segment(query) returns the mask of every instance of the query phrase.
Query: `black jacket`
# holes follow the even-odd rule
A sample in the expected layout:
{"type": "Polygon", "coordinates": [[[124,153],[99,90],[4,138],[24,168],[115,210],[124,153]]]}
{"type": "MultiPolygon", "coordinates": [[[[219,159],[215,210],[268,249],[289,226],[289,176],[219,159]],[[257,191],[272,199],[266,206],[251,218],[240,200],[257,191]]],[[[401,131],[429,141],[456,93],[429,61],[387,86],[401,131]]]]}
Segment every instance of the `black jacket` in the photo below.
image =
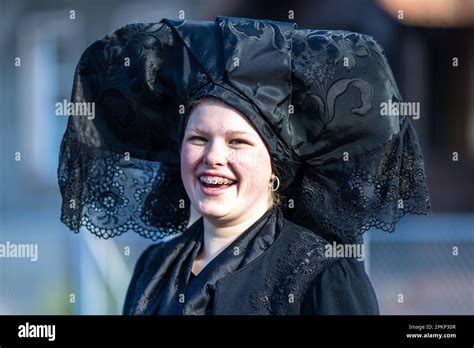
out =
{"type": "Polygon", "coordinates": [[[325,256],[326,241],[314,233],[285,219],[279,209],[271,209],[213,260],[189,283],[192,263],[202,243],[203,227],[202,218],[180,236],[170,241],[150,246],[139,258],[125,301],[123,313],[131,315],[174,314],[259,315],[277,314],[284,315],[341,314],[379,314],[377,300],[371,284],[365,272],[363,263],[354,258],[338,258],[325,256]],[[236,250],[244,251],[239,254],[236,250]]]}

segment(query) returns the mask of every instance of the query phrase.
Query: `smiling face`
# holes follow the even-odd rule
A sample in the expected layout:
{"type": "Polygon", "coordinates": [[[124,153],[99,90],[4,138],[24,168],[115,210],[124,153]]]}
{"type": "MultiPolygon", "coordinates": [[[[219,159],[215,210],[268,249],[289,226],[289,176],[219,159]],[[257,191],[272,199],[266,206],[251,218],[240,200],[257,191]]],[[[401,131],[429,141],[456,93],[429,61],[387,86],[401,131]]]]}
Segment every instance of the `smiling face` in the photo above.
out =
{"type": "Polygon", "coordinates": [[[266,146],[258,133],[244,115],[226,104],[216,99],[206,99],[193,108],[189,117],[182,144],[181,153],[181,173],[184,186],[192,204],[199,213],[205,218],[221,225],[227,223],[238,223],[244,221],[254,215],[256,211],[266,212],[271,204],[271,189],[269,185],[272,176],[271,159],[266,146]]]}

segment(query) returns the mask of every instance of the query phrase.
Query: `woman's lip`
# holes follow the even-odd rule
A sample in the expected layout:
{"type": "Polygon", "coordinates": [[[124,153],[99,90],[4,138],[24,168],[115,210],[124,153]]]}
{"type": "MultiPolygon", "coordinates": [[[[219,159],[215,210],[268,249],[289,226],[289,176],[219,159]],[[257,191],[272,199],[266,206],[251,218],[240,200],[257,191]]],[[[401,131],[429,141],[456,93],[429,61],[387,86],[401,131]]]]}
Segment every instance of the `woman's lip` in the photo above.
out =
{"type": "Polygon", "coordinates": [[[200,187],[204,194],[211,196],[215,196],[220,195],[226,192],[230,189],[233,188],[231,187],[238,184],[236,183],[232,184],[226,187],[219,189],[214,189],[214,190],[207,187],[199,180],[198,179],[198,183],[200,187]]]}

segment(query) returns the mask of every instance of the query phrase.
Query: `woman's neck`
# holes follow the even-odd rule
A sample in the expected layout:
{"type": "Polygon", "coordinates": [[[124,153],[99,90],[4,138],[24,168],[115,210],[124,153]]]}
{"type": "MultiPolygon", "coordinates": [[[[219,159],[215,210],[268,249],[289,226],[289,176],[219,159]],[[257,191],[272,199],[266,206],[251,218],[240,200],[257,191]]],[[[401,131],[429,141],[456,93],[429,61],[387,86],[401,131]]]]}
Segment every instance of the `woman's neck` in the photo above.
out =
{"type": "Polygon", "coordinates": [[[204,243],[193,265],[193,273],[196,274],[200,272],[207,264],[236,239],[260,218],[267,212],[270,207],[265,204],[261,204],[258,209],[252,209],[251,214],[244,216],[238,221],[232,223],[222,224],[215,223],[205,218],[203,219],[204,231],[204,243]]]}

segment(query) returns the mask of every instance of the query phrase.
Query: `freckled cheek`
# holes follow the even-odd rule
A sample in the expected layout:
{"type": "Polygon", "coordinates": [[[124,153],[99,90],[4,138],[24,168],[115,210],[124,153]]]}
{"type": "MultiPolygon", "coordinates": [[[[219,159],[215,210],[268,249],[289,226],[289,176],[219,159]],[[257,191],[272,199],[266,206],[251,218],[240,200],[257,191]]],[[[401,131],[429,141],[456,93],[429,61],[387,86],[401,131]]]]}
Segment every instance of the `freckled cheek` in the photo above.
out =
{"type": "Polygon", "coordinates": [[[233,165],[245,184],[245,190],[249,193],[261,194],[264,189],[266,188],[267,176],[269,177],[271,171],[269,154],[258,151],[248,151],[248,152],[239,154],[238,159],[233,165]]]}
{"type": "Polygon", "coordinates": [[[199,163],[201,157],[200,152],[192,149],[191,147],[183,146],[181,153],[181,159],[180,157],[181,166],[181,170],[183,181],[191,183],[194,181],[194,177],[196,174],[196,170],[199,163]]]}
{"type": "Polygon", "coordinates": [[[261,159],[261,153],[258,151],[252,151],[231,151],[229,155],[229,160],[233,163],[240,166],[245,169],[255,171],[258,166],[261,159]]]}

